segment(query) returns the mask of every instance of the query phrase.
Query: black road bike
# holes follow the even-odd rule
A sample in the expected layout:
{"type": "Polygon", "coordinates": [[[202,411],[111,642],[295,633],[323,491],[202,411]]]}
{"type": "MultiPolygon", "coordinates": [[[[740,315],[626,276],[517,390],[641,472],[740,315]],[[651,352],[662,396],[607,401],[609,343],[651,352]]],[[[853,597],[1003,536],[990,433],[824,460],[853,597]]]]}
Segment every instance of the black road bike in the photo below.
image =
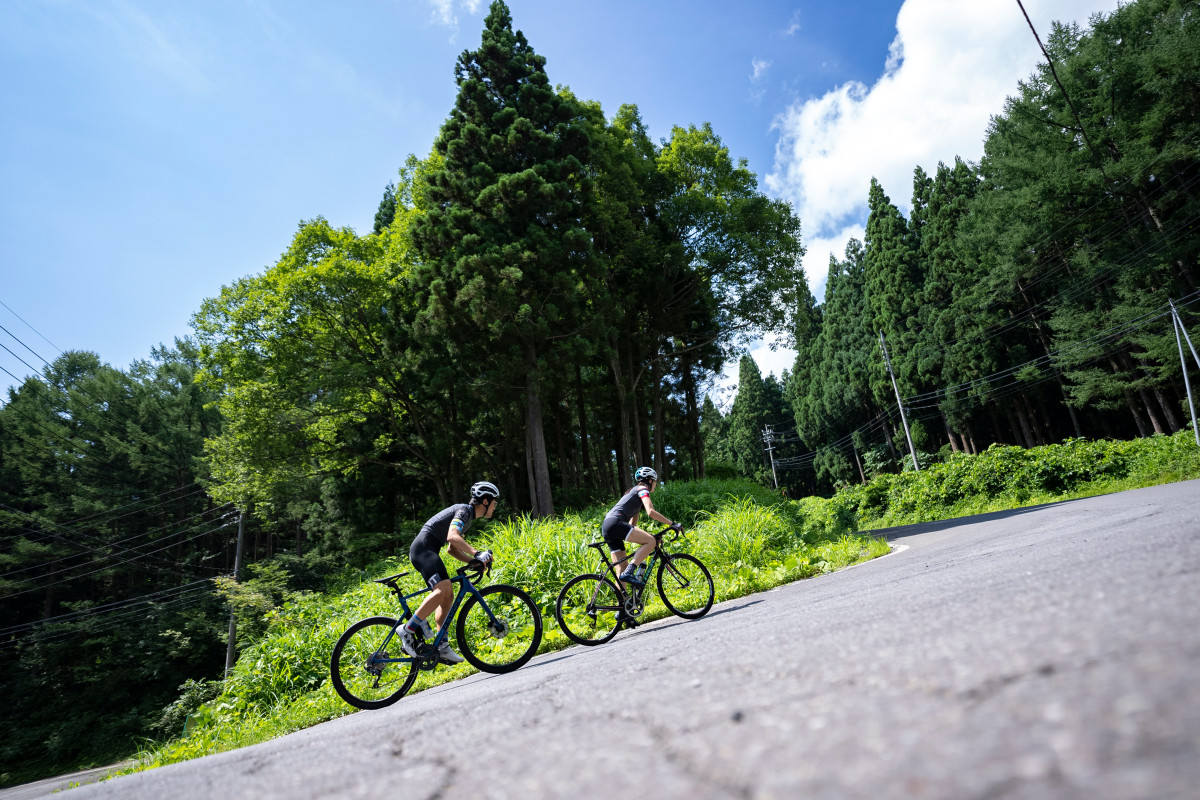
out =
{"type": "Polygon", "coordinates": [[[450,610],[435,636],[415,658],[401,648],[399,629],[414,614],[407,601],[429,592],[428,588],[405,595],[397,583],[408,571],[374,581],[389,588],[398,598],[403,611],[400,617],[374,616],[356,622],[342,635],[334,647],[331,658],[331,677],[335,690],[348,703],[360,709],[379,709],[394,703],[410,690],[421,670],[434,670],[438,665],[438,646],[448,639],[451,626],[456,621],[455,635],[462,655],[471,665],[484,672],[505,673],[518,669],[531,659],[540,644],[543,628],[541,614],[527,592],[509,585],[495,584],[480,588],[474,584],[482,578],[484,565],[473,559],[450,580],[459,587],[450,610]]]}
{"type": "MultiPolygon", "coordinates": [[[[607,545],[602,541],[588,544],[598,552],[600,566],[596,572],[579,575],[568,581],[559,593],[555,607],[555,615],[561,629],[572,641],[585,645],[597,645],[608,641],[623,627],[634,627],[645,608],[644,594],[648,586],[625,584],[619,579],[617,570],[632,554],[614,565],[606,553],[607,545]]],[[[681,538],[683,533],[671,528],[666,528],[653,534],[656,541],[655,548],[645,565],[647,577],[657,568],[655,580],[659,596],[671,614],[690,620],[705,616],[714,602],[714,587],[710,573],[699,559],[687,553],[667,551],[666,545],[681,538]]]]}

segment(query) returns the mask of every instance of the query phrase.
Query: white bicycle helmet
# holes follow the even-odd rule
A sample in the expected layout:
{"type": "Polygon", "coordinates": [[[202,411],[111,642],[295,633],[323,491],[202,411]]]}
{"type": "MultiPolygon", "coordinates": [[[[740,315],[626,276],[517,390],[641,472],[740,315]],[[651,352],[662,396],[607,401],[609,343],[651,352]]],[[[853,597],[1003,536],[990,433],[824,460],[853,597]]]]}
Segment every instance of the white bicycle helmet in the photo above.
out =
{"type": "Polygon", "coordinates": [[[636,481],[651,480],[658,481],[658,476],[656,471],[650,467],[646,466],[641,466],[635,472],[634,477],[636,481]]]}
{"type": "Polygon", "coordinates": [[[500,491],[496,485],[488,481],[480,481],[472,485],[470,492],[471,498],[475,500],[490,499],[499,499],[500,495],[500,491]]]}

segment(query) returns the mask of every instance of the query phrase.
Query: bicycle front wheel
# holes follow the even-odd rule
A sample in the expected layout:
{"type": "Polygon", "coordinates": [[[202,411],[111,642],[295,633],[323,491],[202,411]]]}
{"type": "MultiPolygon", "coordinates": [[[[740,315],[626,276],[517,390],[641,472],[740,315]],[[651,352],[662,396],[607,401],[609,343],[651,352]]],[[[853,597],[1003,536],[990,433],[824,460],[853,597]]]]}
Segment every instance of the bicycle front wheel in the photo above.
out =
{"type": "Polygon", "coordinates": [[[592,574],[584,574],[572,578],[561,590],[555,605],[555,614],[559,627],[572,641],[584,645],[597,645],[608,641],[619,631],[618,617],[622,607],[621,599],[616,587],[608,579],[592,574]]]}
{"type": "Polygon", "coordinates": [[[714,587],[712,579],[707,569],[700,560],[686,553],[679,553],[667,556],[661,564],[657,574],[657,585],[659,594],[667,608],[674,614],[685,619],[698,619],[710,610],[714,599],[714,587]]]}
{"type": "Polygon", "coordinates": [[[418,675],[416,659],[396,662],[387,659],[405,658],[397,631],[399,620],[378,616],[361,620],[350,627],[340,638],[333,648],[331,660],[331,678],[336,692],[349,704],[361,709],[379,709],[395,703],[411,688],[418,675]]]}
{"type": "Polygon", "coordinates": [[[542,637],[542,621],[540,613],[528,594],[513,586],[496,584],[480,589],[480,597],[472,596],[466,600],[458,616],[456,630],[457,640],[464,658],[479,670],[492,673],[506,673],[517,669],[529,661],[535,653],[542,637]]]}

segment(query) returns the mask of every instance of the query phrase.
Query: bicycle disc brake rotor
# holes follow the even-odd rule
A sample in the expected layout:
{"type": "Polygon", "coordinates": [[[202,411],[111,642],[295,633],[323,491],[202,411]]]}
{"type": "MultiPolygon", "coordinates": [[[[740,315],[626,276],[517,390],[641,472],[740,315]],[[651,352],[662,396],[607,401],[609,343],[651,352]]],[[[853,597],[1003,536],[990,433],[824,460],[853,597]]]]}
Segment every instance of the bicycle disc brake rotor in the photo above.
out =
{"type": "Polygon", "coordinates": [[[504,619],[497,617],[494,624],[488,625],[488,632],[493,638],[502,639],[509,633],[509,627],[507,623],[504,619]]]}

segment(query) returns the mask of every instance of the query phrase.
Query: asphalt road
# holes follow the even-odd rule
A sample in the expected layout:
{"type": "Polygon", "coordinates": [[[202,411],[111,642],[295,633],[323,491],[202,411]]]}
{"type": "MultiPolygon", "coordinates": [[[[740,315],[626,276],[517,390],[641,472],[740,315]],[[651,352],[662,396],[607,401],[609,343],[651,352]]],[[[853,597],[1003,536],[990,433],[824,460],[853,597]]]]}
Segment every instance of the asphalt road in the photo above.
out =
{"type": "Polygon", "coordinates": [[[408,697],[387,710],[354,714],[265,744],[70,790],[68,798],[445,798],[636,797],[677,798],[1200,798],[1200,480],[1060,504],[890,530],[893,554],[862,565],[718,606],[699,622],[667,620],[619,634],[610,644],[547,654],[510,676],[479,676],[408,697]]]}

